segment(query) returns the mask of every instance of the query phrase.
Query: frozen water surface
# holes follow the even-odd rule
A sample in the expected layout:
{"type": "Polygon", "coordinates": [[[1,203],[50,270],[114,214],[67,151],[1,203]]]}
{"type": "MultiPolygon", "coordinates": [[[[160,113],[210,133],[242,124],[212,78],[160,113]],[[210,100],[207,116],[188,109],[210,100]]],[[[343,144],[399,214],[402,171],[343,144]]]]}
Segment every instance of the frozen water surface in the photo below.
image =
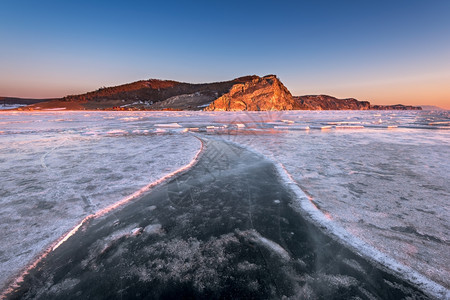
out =
{"type": "MultiPolygon", "coordinates": [[[[299,112],[81,112],[0,113],[0,172],[1,180],[0,283],[4,281],[86,216],[133,193],[149,183],[177,169],[191,161],[201,144],[190,133],[213,135],[251,148],[282,164],[316,207],[329,219],[380,251],[446,287],[450,287],[449,222],[450,119],[449,112],[381,111],[299,112]]],[[[277,243],[251,232],[249,238],[278,252],[281,257],[289,257],[277,243]]],[[[129,227],[126,231],[147,232],[158,235],[165,234],[158,222],[142,227],[129,227]]],[[[138,270],[142,276],[147,276],[143,270],[138,270]]]]}
{"type": "Polygon", "coordinates": [[[322,113],[310,112],[308,113],[285,113],[284,117],[290,117],[294,120],[312,122],[317,128],[321,124],[332,124],[336,127],[326,130],[312,130],[305,132],[294,130],[276,132],[262,136],[258,133],[247,134],[225,135],[228,139],[248,146],[281,163],[317,207],[329,218],[338,223],[348,231],[384,253],[445,286],[450,288],[450,232],[449,215],[450,187],[449,183],[450,159],[450,132],[448,127],[441,127],[436,131],[435,124],[448,124],[448,112],[429,117],[426,113],[394,112],[328,112],[322,113]],[[353,124],[341,131],[336,124],[353,124]],[[354,124],[364,124],[364,130],[351,128],[354,124]],[[434,118],[447,121],[433,122],[434,118]],[[398,124],[396,129],[391,129],[392,124],[398,124]],[[383,128],[379,124],[386,124],[383,128]]]}
{"type": "Polygon", "coordinates": [[[350,251],[306,221],[302,215],[291,206],[295,201],[281,181],[272,163],[260,155],[239,146],[211,137],[201,136],[206,146],[199,160],[190,170],[163,183],[145,195],[110,214],[88,220],[65,243],[36,262],[11,295],[12,299],[122,298],[126,299],[135,298],[167,299],[178,298],[209,299],[290,299],[346,299],[350,298],[383,299],[424,299],[426,295],[414,286],[370,263],[364,258],[350,251]]]}
{"type": "Polygon", "coordinates": [[[154,133],[153,126],[140,122],[140,116],[116,113],[74,113],[0,113],[0,221],[0,286],[7,278],[21,269],[34,257],[77,224],[85,217],[121,200],[149,184],[189,163],[200,148],[200,142],[190,135],[167,132],[163,134],[154,133]]]}

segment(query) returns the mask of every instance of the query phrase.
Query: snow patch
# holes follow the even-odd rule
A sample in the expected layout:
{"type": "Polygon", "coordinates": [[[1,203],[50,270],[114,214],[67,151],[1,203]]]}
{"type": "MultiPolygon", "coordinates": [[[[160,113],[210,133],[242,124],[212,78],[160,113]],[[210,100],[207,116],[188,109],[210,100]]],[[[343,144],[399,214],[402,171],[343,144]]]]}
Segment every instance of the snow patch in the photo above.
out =
{"type": "Polygon", "coordinates": [[[176,123],[168,123],[166,124],[156,124],[153,126],[157,127],[170,128],[181,128],[182,126],[180,124],[176,123]]]}
{"type": "Polygon", "coordinates": [[[110,135],[120,135],[127,134],[128,132],[124,130],[118,129],[113,130],[107,131],[107,134],[110,135]]]}

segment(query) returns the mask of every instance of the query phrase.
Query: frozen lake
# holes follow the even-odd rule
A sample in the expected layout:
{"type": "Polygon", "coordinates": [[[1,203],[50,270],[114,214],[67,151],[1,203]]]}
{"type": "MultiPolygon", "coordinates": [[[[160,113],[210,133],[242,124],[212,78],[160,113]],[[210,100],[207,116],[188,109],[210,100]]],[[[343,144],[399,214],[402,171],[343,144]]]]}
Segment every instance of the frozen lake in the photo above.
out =
{"type": "Polygon", "coordinates": [[[448,289],[450,285],[449,217],[450,123],[449,112],[414,112],[370,111],[300,112],[265,112],[237,113],[197,112],[36,112],[30,113],[0,112],[0,174],[2,181],[0,188],[1,205],[0,212],[0,286],[5,284],[23,268],[86,217],[120,201],[128,200],[149,188],[149,184],[172,174],[190,163],[201,149],[201,143],[192,133],[202,136],[210,136],[240,145],[262,154],[283,167],[321,213],[330,221],[400,264],[411,268],[448,289]]]}

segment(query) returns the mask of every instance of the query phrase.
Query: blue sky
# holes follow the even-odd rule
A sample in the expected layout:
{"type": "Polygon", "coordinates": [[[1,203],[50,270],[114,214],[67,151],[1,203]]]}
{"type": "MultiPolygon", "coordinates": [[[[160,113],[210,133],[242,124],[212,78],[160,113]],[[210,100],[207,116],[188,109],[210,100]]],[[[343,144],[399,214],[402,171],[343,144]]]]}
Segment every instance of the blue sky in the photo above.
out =
{"type": "Polygon", "coordinates": [[[115,85],[150,78],[170,79],[187,82],[208,82],[226,80],[249,74],[276,74],[294,95],[325,93],[340,97],[352,97],[377,103],[433,104],[450,107],[450,1],[367,1],[165,1],[47,1],[1,0],[0,7],[0,95],[26,97],[56,97],[93,90],[101,86],[115,85]]]}

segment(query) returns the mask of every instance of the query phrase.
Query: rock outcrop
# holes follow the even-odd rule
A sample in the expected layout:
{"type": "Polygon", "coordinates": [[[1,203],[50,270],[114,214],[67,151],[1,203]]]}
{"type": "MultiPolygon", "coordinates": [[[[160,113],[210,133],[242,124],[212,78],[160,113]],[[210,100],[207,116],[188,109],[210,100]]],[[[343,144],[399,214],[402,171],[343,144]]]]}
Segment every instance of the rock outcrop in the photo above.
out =
{"type": "Polygon", "coordinates": [[[191,94],[185,94],[174,96],[162,101],[152,104],[151,107],[153,109],[172,109],[181,110],[185,109],[192,110],[198,110],[202,109],[207,106],[214,100],[218,98],[218,92],[214,91],[204,91],[200,92],[196,92],[191,94]]]}
{"type": "Polygon", "coordinates": [[[331,96],[325,95],[308,95],[304,96],[293,97],[298,103],[301,110],[367,110],[371,108],[370,102],[366,101],[359,101],[353,98],[339,99],[331,96]]]}
{"type": "Polygon", "coordinates": [[[274,74],[262,77],[255,77],[250,81],[233,85],[229,92],[223,95],[211,103],[205,110],[210,111],[257,111],[280,110],[294,110],[300,108],[289,91],[274,74]]]}

